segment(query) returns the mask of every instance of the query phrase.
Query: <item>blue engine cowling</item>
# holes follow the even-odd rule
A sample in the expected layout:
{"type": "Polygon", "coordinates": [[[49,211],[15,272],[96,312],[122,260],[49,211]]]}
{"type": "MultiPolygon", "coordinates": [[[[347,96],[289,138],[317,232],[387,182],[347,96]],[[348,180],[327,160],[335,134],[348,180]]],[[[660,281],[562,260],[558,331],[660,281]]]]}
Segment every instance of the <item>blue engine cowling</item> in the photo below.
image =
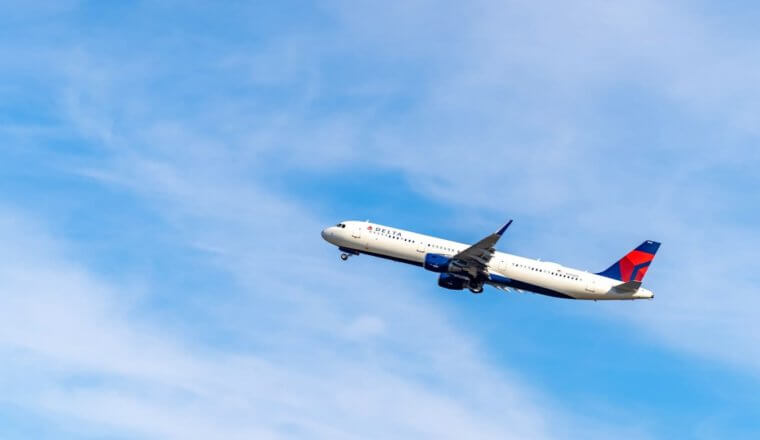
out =
{"type": "Polygon", "coordinates": [[[441,273],[448,272],[450,267],[451,258],[438,254],[425,254],[424,268],[430,271],[441,273]]]}
{"type": "Polygon", "coordinates": [[[463,290],[466,286],[467,282],[463,279],[452,275],[447,273],[441,273],[438,280],[438,285],[444,288],[454,290],[463,290]]]}

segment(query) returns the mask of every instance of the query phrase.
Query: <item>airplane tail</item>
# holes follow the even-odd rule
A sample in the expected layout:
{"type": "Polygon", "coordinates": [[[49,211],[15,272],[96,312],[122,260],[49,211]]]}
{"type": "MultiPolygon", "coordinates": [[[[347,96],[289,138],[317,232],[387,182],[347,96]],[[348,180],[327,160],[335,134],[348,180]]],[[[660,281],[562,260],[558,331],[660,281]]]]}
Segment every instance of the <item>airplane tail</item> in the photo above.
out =
{"type": "Polygon", "coordinates": [[[661,243],[647,240],[604,271],[596,274],[598,275],[618,280],[627,283],[632,281],[640,283],[643,279],[661,243]]]}

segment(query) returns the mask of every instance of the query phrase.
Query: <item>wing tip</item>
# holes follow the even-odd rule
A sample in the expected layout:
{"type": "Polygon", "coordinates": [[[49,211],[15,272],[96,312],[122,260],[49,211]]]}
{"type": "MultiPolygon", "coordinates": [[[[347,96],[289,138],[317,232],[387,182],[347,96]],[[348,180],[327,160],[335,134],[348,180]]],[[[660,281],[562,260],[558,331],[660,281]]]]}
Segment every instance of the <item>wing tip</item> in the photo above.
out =
{"type": "Polygon", "coordinates": [[[513,221],[511,218],[507,223],[502,226],[496,233],[497,235],[501,236],[512,223],[513,221]]]}

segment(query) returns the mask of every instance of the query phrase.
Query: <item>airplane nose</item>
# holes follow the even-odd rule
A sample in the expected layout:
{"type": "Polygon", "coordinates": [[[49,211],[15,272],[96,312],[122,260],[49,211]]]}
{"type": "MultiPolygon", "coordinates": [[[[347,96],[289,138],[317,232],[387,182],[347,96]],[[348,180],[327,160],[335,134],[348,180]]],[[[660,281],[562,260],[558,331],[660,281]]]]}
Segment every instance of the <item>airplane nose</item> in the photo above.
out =
{"type": "Polygon", "coordinates": [[[337,235],[338,230],[339,229],[334,226],[326,228],[320,232],[323,239],[329,243],[334,244],[335,244],[336,239],[338,238],[338,233],[337,235]]]}

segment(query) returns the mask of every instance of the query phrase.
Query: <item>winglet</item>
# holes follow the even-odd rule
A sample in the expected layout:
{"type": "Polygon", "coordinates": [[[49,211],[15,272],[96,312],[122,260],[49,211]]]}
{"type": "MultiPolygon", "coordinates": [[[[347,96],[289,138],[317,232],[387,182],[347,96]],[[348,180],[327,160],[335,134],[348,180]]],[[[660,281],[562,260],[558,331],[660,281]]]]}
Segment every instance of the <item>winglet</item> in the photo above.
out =
{"type": "Polygon", "coordinates": [[[503,235],[503,234],[513,221],[511,218],[507,223],[500,228],[496,233],[499,236],[503,235]]]}

